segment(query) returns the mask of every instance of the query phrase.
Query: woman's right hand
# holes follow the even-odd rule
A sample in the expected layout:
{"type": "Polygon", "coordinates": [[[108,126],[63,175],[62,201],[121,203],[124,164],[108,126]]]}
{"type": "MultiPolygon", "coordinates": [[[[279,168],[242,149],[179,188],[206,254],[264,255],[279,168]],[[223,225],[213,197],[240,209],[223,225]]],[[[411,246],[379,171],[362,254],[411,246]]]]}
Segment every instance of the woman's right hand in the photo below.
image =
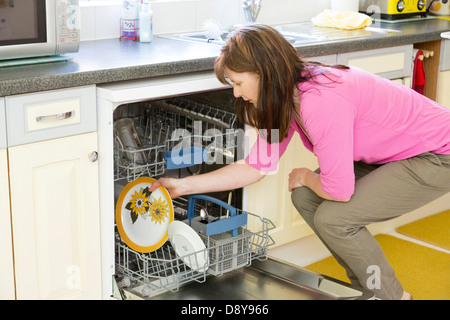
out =
{"type": "Polygon", "coordinates": [[[149,190],[151,192],[155,190],[159,187],[161,186],[165,187],[168,191],[172,199],[174,199],[184,194],[181,190],[182,188],[182,183],[181,179],[166,177],[162,177],[153,183],[149,190]]]}

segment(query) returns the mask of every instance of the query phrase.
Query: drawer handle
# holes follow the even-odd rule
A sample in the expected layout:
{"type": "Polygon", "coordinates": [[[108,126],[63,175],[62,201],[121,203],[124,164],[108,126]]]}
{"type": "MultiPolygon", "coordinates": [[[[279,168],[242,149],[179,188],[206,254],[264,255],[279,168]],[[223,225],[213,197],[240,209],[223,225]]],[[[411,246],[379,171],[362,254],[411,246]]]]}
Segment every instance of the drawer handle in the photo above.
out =
{"type": "Polygon", "coordinates": [[[66,112],[57,114],[41,116],[36,117],[36,122],[49,122],[62,120],[69,119],[73,116],[74,112],[74,110],[66,112]]]}

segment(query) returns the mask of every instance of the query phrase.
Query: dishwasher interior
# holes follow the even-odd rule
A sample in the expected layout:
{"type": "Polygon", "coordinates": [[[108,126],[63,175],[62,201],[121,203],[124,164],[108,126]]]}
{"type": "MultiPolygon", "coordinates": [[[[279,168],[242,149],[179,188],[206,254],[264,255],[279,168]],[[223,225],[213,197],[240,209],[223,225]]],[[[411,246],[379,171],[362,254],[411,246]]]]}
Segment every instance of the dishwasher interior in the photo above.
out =
{"type": "MultiPolygon", "coordinates": [[[[242,158],[243,132],[234,111],[234,99],[231,90],[221,90],[198,94],[125,104],[115,109],[113,117],[114,121],[114,183],[115,203],[117,204],[127,185],[143,177],[157,178],[167,176],[180,178],[203,173],[213,170],[242,158]],[[194,156],[183,157],[186,150],[194,156]]],[[[184,254],[180,254],[171,241],[165,241],[162,246],[149,252],[136,251],[134,247],[124,242],[124,235],[120,233],[121,229],[117,227],[117,220],[121,219],[116,216],[115,249],[115,260],[116,274],[120,287],[136,290],[141,296],[152,297],[167,291],[178,291],[181,285],[191,282],[205,282],[208,276],[219,276],[236,269],[250,265],[253,259],[266,259],[268,248],[273,242],[268,233],[275,226],[267,219],[242,210],[242,189],[173,199],[173,220],[184,222],[197,232],[204,245],[193,249],[184,254]]]]}

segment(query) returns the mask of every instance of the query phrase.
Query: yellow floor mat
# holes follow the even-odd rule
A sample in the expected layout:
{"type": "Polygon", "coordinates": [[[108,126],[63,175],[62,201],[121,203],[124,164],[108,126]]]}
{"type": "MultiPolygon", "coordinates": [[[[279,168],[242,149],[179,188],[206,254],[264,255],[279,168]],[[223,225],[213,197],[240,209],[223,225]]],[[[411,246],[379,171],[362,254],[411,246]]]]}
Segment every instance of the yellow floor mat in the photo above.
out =
{"type": "MultiPolygon", "coordinates": [[[[383,249],[405,290],[411,293],[415,300],[450,300],[450,254],[436,250],[385,234],[381,234],[374,237],[383,249]]],[[[347,282],[349,282],[344,270],[332,256],[305,267],[307,269],[313,271],[347,282]]]]}
{"type": "Polygon", "coordinates": [[[396,231],[402,234],[440,247],[450,251],[450,210],[446,210],[446,211],[421,219],[397,228],[396,231]]]}

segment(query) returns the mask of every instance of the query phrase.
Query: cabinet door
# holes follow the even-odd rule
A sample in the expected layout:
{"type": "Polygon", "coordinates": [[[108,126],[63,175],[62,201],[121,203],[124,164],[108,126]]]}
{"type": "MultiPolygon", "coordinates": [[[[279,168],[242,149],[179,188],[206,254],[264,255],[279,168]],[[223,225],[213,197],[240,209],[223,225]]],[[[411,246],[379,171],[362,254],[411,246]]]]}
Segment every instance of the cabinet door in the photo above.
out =
{"type": "Polygon", "coordinates": [[[9,148],[11,203],[17,299],[101,299],[100,244],[100,233],[98,193],[98,163],[90,161],[89,154],[97,149],[97,133],[90,133],[23,145],[9,148]]]}
{"type": "Polygon", "coordinates": [[[262,180],[245,188],[246,196],[246,210],[253,213],[269,219],[275,224],[276,228],[270,232],[270,236],[275,240],[275,246],[281,245],[311,234],[312,231],[294,207],[291,200],[291,194],[288,189],[288,175],[294,168],[305,167],[315,170],[318,166],[316,157],[304,147],[297,133],[295,133],[279,163],[277,172],[273,174],[268,175],[262,180]]]}
{"type": "Polygon", "coordinates": [[[444,71],[440,73],[439,81],[438,98],[438,103],[450,109],[450,70],[446,71],[444,71]]]}
{"type": "Polygon", "coordinates": [[[0,262],[0,300],[15,299],[14,284],[13,258],[12,251],[12,242],[11,229],[10,208],[9,189],[8,176],[7,150],[0,148],[0,262]]]}
{"type": "Polygon", "coordinates": [[[4,99],[0,97],[0,276],[0,300],[14,299],[15,295],[12,247],[11,223],[10,210],[9,185],[8,168],[8,161],[6,145],[7,145],[6,136],[5,106],[4,99]]]}

